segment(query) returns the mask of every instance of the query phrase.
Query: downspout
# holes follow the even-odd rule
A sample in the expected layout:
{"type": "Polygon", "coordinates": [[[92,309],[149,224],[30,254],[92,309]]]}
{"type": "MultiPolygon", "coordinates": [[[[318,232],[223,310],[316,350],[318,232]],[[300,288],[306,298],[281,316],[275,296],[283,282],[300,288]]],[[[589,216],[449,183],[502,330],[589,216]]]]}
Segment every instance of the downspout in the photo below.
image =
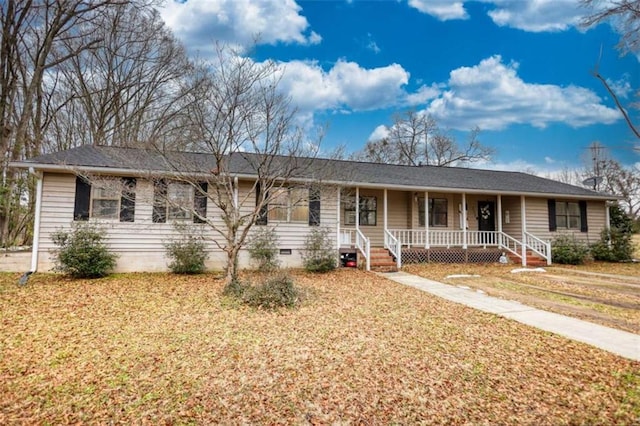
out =
{"type": "Polygon", "coordinates": [[[30,167],[29,172],[37,177],[36,192],[36,199],[34,215],[34,225],[33,238],[31,262],[30,273],[33,273],[37,271],[38,263],[38,257],[40,233],[40,229],[41,209],[42,199],[43,177],[42,173],[36,173],[34,169],[30,167]]]}
{"type": "Polygon", "coordinates": [[[504,248],[503,247],[502,244],[503,240],[502,217],[502,201],[501,194],[497,194],[497,229],[498,233],[496,237],[496,242],[497,242],[500,249],[504,248]]]}

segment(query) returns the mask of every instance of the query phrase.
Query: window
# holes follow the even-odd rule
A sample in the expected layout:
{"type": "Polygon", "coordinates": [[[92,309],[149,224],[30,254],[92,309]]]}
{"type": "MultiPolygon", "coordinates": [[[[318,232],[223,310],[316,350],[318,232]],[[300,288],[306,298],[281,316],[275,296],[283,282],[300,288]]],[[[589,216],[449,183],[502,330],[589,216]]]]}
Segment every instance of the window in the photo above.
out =
{"type": "Polygon", "coordinates": [[[554,232],[559,228],[564,229],[571,230],[575,229],[581,232],[588,232],[587,203],[585,200],[575,201],[557,201],[554,199],[548,199],[548,209],[549,231],[554,232]]]}
{"type": "Polygon", "coordinates": [[[280,188],[272,190],[273,195],[270,200],[268,212],[267,216],[269,221],[292,222],[307,222],[309,219],[309,210],[308,189],[296,188],[280,188]]]}
{"type": "Polygon", "coordinates": [[[90,217],[102,219],[118,219],[120,211],[121,189],[118,181],[118,187],[116,188],[116,181],[107,181],[103,183],[103,187],[95,185],[92,186],[91,191],[91,204],[90,217]]]}
{"type": "Polygon", "coordinates": [[[154,181],[154,191],[153,222],[158,223],[164,223],[168,220],[193,220],[194,223],[204,223],[206,218],[207,190],[208,186],[206,182],[200,182],[196,184],[162,180],[154,181]]]}
{"type": "MultiPolygon", "coordinates": [[[[377,222],[377,198],[373,196],[361,196],[359,199],[359,225],[368,226],[375,226],[377,222]]],[[[345,225],[355,225],[355,213],[356,209],[355,202],[355,197],[350,197],[346,199],[345,212],[345,225]]]]}
{"type": "MultiPolygon", "coordinates": [[[[429,226],[442,227],[447,227],[448,223],[448,200],[445,198],[429,198],[429,226]]],[[[418,199],[418,204],[419,226],[425,226],[424,197],[418,199]]]]}
{"type": "Polygon", "coordinates": [[[73,220],[84,221],[90,218],[103,219],[116,219],[122,222],[133,222],[135,214],[135,196],[136,178],[107,178],[97,179],[92,182],[79,176],[76,179],[76,185],[73,220]]]}
{"type": "Polygon", "coordinates": [[[182,183],[170,182],[167,187],[167,205],[168,209],[167,216],[168,220],[188,220],[192,218],[192,211],[194,203],[194,191],[191,185],[182,183]]]}
{"type": "Polygon", "coordinates": [[[581,229],[581,217],[580,206],[578,202],[566,202],[558,201],[556,204],[556,225],[558,228],[569,229],[581,229]]]}

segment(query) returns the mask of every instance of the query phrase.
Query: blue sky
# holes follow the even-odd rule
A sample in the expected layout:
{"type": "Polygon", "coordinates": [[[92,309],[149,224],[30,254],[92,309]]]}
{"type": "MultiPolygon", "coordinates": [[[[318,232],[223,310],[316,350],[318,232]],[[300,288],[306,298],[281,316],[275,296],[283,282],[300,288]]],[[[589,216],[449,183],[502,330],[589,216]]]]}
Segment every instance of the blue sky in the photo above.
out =
{"type": "Polygon", "coordinates": [[[640,152],[632,149],[637,143],[602,85],[590,73],[600,56],[599,68],[625,103],[633,99],[633,88],[640,88],[640,63],[635,55],[620,56],[615,46],[620,38],[613,26],[602,25],[585,31],[577,25],[586,11],[578,7],[578,0],[493,0],[471,1],[435,0],[191,0],[168,3],[162,11],[163,19],[194,55],[205,57],[212,55],[215,40],[248,47],[257,33],[261,40],[253,54],[255,61],[275,60],[285,69],[281,87],[299,108],[301,121],[307,125],[329,125],[322,147],[328,151],[341,143],[350,151],[361,149],[368,139],[383,136],[393,114],[409,109],[434,116],[442,126],[463,141],[469,128],[480,127],[480,141],[496,150],[492,163],[481,167],[514,170],[535,170],[540,174],[579,166],[590,142],[599,141],[610,148],[610,155],[626,164],[640,163],[640,152]]]}

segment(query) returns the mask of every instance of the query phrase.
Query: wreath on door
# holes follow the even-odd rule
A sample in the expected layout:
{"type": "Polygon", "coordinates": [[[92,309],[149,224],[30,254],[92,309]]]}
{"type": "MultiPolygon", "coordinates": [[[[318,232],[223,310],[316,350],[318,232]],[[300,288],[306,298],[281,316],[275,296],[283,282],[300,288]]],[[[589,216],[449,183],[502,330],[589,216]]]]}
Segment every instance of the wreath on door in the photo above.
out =
{"type": "Polygon", "coordinates": [[[482,219],[486,220],[489,219],[491,215],[490,207],[488,204],[484,206],[481,206],[480,211],[480,212],[482,219]]]}

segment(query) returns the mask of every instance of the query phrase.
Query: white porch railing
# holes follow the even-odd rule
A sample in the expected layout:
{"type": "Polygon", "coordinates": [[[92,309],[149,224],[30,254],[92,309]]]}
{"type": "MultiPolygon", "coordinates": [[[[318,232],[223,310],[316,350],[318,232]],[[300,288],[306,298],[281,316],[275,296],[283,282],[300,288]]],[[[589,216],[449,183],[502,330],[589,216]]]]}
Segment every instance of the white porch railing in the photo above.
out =
{"type": "Polygon", "coordinates": [[[399,239],[398,239],[389,232],[390,231],[385,229],[384,236],[384,247],[389,250],[389,251],[396,259],[396,265],[399,270],[401,266],[401,256],[402,252],[401,249],[402,245],[399,239]]]}
{"type": "Polygon", "coordinates": [[[538,255],[546,260],[548,265],[551,265],[551,245],[549,241],[544,241],[537,237],[525,231],[524,236],[524,243],[526,247],[538,255]]]}
{"type": "MultiPolygon", "coordinates": [[[[424,230],[392,229],[388,231],[390,235],[398,240],[401,246],[409,248],[414,247],[426,248],[429,247],[463,247],[465,244],[464,230],[438,230],[431,229],[428,233],[424,230]]],[[[524,243],[503,232],[495,231],[486,231],[466,230],[466,247],[497,247],[505,250],[522,259],[523,247],[524,243]]],[[[550,253],[550,248],[548,244],[538,238],[531,235],[530,241],[533,247],[529,246],[532,250],[549,261],[549,257],[545,257],[545,253],[550,253]]]]}
{"type": "Polygon", "coordinates": [[[352,247],[354,244],[354,240],[353,236],[355,231],[354,229],[341,229],[340,232],[340,247],[352,247]]]}
{"type": "Polygon", "coordinates": [[[370,241],[359,229],[355,229],[355,247],[362,253],[366,260],[366,270],[369,271],[370,269],[370,241]]]}

